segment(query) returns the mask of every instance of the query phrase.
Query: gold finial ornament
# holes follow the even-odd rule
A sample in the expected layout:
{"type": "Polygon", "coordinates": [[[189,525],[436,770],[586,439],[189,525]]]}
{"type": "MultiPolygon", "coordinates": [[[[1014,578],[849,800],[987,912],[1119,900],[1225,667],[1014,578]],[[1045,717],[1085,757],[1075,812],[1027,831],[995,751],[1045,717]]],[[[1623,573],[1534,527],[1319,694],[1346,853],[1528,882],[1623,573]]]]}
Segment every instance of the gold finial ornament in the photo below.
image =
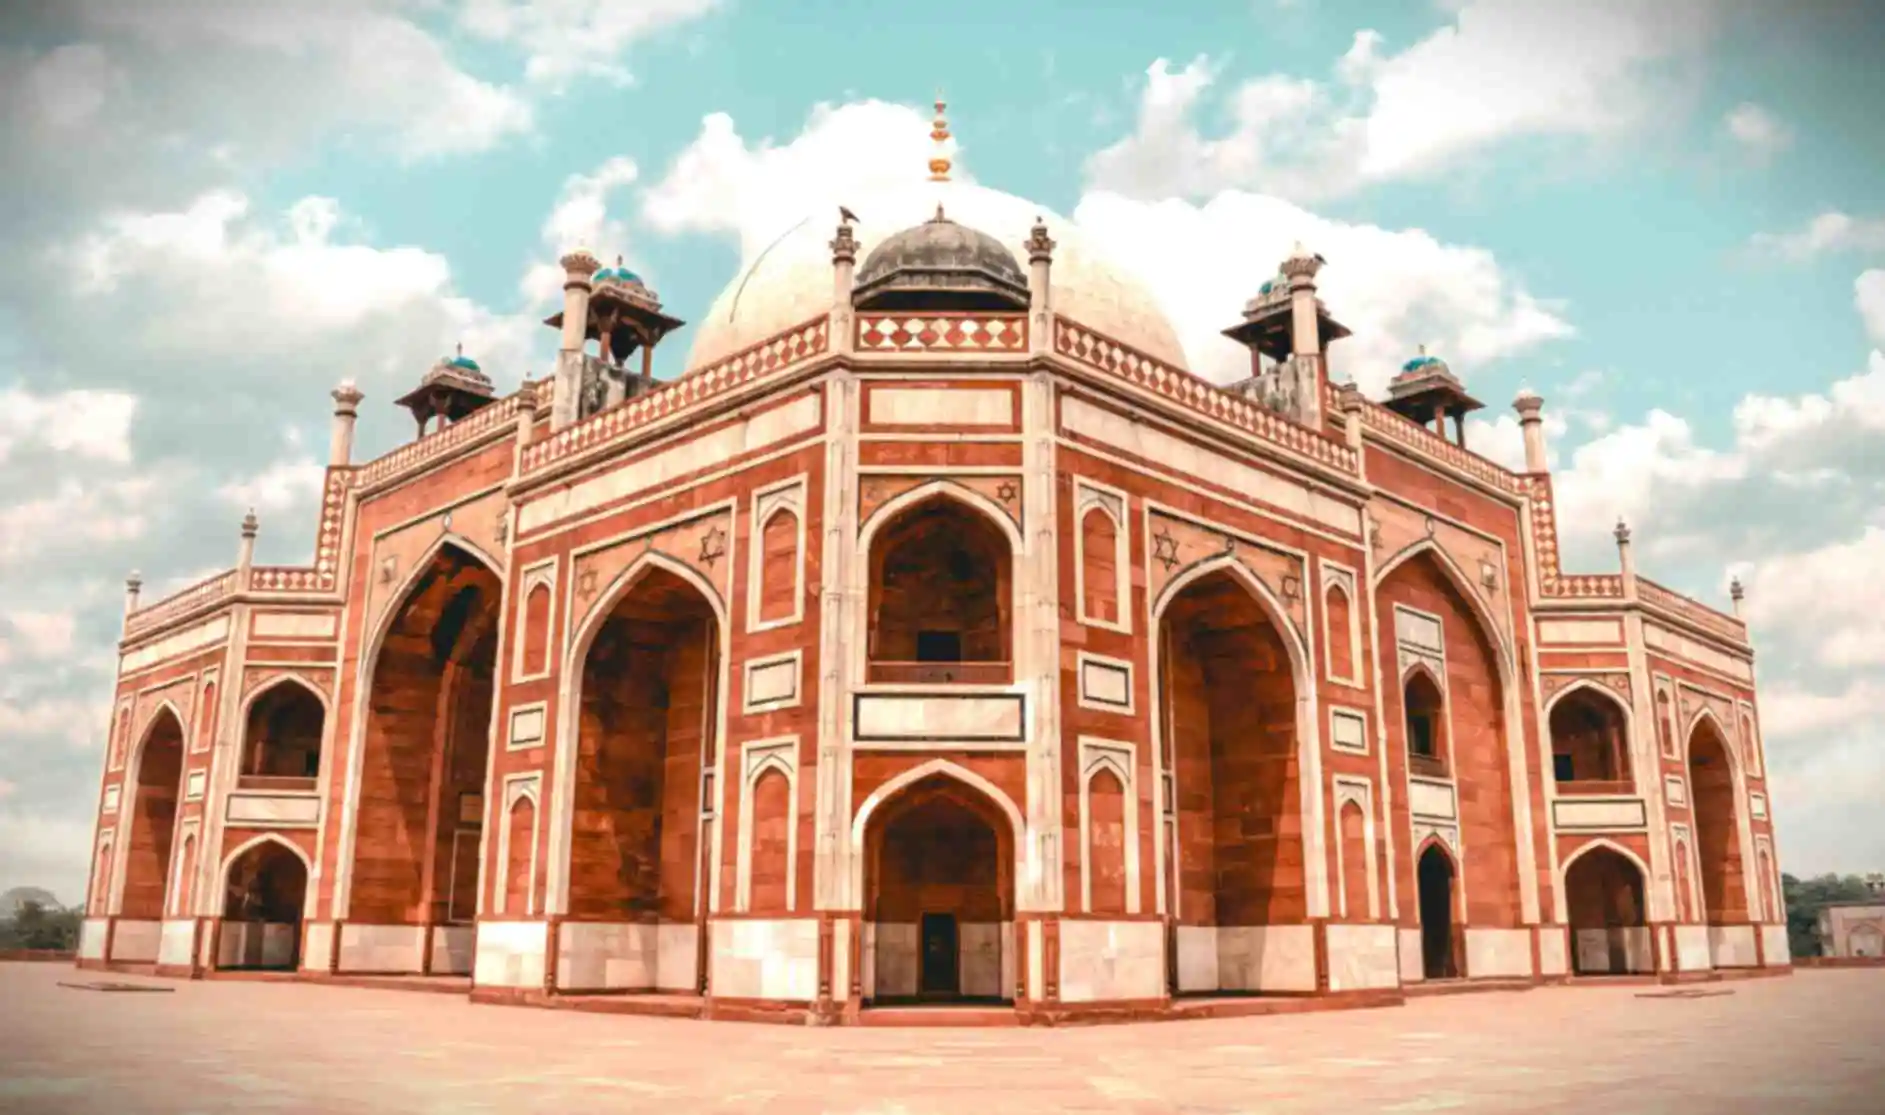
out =
{"type": "Polygon", "coordinates": [[[947,153],[947,145],[952,136],[945,116],[946,102],[939,98],[934,104],[936,113],[931,134],[932,139],[936,146],[936,154],[929,160],[930,182],[949,182],[952,163],[947,153]]]}

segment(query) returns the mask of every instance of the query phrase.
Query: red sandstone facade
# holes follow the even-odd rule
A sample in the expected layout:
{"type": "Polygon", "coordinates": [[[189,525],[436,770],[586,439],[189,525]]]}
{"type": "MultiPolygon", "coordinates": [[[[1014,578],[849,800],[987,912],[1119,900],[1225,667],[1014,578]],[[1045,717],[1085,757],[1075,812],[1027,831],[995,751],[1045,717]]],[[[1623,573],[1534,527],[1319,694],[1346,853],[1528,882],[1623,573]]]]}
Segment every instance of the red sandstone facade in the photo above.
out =
{"type": "MultiPolygon", "coordinates": [[[[179,975],[274,967],[313,976],[468,975],[475,997],[527,1001],[641,994],[664,1009],[854,1021],[876,1004],[957,999],[1011,1007],[1022,1020],[1141,1016],[1238,994],[1381,1001],[1430,981],[1542,982],[1583,974],[1691,975],[1789,965],[1746,627],[1636,575],[1621,527],[1622,574],[1563,573],[1536,397],[1520,398],[1531,470],[1512,473],[1327,376],[1326,341],[1343,335],[1314,296],[1315,263],[1292,256],[1269,298],[1282,360],[1252,366],[1299,379],[1282,401],[1214,387],[1132,342],[1155,326],[1096,317],[1093,264],[1066,277],[1044,227],[1000,243],[1030,257],[1014,306],[926,287],[919,305],[880,301],[847,222],[830,244],[823,302],[762,336],[702,338],[683,377],[655,385],[610,363],[676,327],[638,280],[571,255],[558,374],[494,401],[428,378],[441,428],[364,465],[350,461],[355,392],[342,388],[313,565],[254,567],[249,522],[237,569],[127,615],[80,962],[145,965],[179,975]]],[[[785,304],[758,285],[728,297],[759,325],[785,304]]]]}

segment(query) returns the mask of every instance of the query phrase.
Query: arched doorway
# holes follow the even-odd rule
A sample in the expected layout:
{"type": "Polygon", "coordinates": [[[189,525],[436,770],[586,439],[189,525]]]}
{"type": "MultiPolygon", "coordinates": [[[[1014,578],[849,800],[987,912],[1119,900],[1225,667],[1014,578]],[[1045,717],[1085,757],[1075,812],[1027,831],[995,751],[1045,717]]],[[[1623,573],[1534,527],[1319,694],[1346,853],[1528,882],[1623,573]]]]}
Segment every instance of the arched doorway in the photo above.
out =
{"type": "Polygon", "coordinates": [[[1740,821],[1737,814],[1734,771],[1727,744],[1714,720],[1704,716],[1691,730],[1688,752],[1692,809],[1696,830],[1696,849],[1702,885],[1704,921],[1711,926],[1741,925],[1750,921],[1741,851],[1740,821]]]}
{"type": "Polygon", "coordinates": [[[279,841],[264,838],[240,853],[227,868],[217,961],[219,968],[293,971],[298,965],[308,877],[307,864],[300,855],[279,841]]]}
{"type": "MultiPolygon", "coordinates": [[[[1456,827],[1470,847],[1470,861],[1453,860],[1453,889],[1462,896],[1452,915],[1455,926],[1516,929],[1524,924],[1525,900],[1538,880],[1533,865],[1521,863],[1506,702],[1511,665],[1499,627],[1481,601],[1480,591],[1434,545],[1420,542],[1418,548],[1391,563],[1376,585],[1375,599],[1380,677],[1402,679],[1404,685],[1384,687],[1384,721],[1390,729],[1390,764],[1405,753],[1408,775],[1448,781],[1453,809],[1437,809],[1428,819],[1456,827]],[[1434,759],[1422,755],[1423,734],[1435,740],[1434,759]],[[1422,717],[1438,722],[1426,730],[1418,726],[1422,717]],[[1408,658],[1419,662],[1410,670],[1402,665],[1408,658]]],[[[1401,861],[1401,886],[1418,889],[1418,860],[1401,861]]]]}
{"type": "Polygon", "coordinates": [[[156,711],[135,753],[130,824],[119,916],[131,920],[161,920],[169,907],[168,894],[181,794],[184,763],[184,736],[181,721],[167,704],[156,711]]]}
{"type": "Polygon", "coordinates": [[[1551,707],[1548,722],[1552,746],[1554,779],[1561,791],[1601,793],[1628,792],[1632,785],[1627,723],[1623,707],[1618,700],[1589,686],[1580,686],[1562,695],[1551,707]]]}
{"type": "Polygon", "coordinates": [[[1565,869],[1565,894],[1573,947],[1573,971],[1579,975],[1619,975],[1654,971],[1646,918],[1645,881],[1641,869],[1627,857],[1607,846],[1597,845],[1579,853],[1565,869]]]}
{"type": "Polygon", "coordinates": [[[1286,638],[1240,573],[1223,566],[1185,584],[1161,611],[1159,675],[1162,765],[1168,783],[1160,789],[1167,861],[1166,908],[1173,914],[1167,948],[1167,982],[1174,993],[1262,990],[1262,929],[1303,923],[1307,915],[1302,822],[1296,768],[1297,713],[1294,662],[1286,638]],[[1179,973],[1216,971],[1215,986],[1194,986],[1179,973]],[[1250,958],[1250,963],[1220,962],[1224,956],[1250,958]],[[1181,957],[1181,949],[1210,954],[1181,957]]]}
{"type": "MultiPolygon", "coordinates": [[[[695,990],[704,988],[706,965],[705,913],[715,807],[710,788],[717,760],[718,617],[711,603],[694,583],[665,567],[649,566],[633,579],[601,618],[588,626],[587,646],[579,648],[581,665],[569,853],[568,921],[644,925],[655,950],[690,941],[691,959],[669,957],[644,966],[651,982],[657,971],[691,971],[695,990]],[[679,938],[661,927],[694,927],[679,938]]],[[[579,936],[589,931],[576,923],[569,931],[579,936]]],[[[605,981],[604,990],[626,990],[605,981]]]]}
{"type": "Polygon", "coordinates": [[[463,927],[443,937],[452,969],[469,971],[471,925],[474,921],[496,659],[497,621],[503,586],[491,568],[467,550],[447,542],[421,568],[396,607],[372,667],[355,822],[347,920],[362,924],[463,927]]]}
{"type": "Polygon", "coordinates": [[[1014,834],[1006,813],[977,788],[940,772],[920,778],[872,810],[865,831],[865,942],[868,952],[864,995],[873,1002],[999,1002],[1012,1000],[1014,983],[1014,834]]]}
{"type": "Polygon", "coordinates": [[[937,493],[902,509],[875,533],[870,545],[867,652],[869,680],[876,682],[1004,684],[1012,679],[1013,639],[1012,553],[1008,537],[988,516],[949,496],[937,493]]]}
{"type": "Polygon", "coordinates": [[[325,710],[319,696],[298,681],[283,678],[252,699],[246,720],[239,780],[247,788],[312,789],[320,771],[325,710]]]}
{"type": "Polygon", "coordinates": [[[1452,858],[1436,843],[1432,843],[1418,856],[1417,869],[1418,912],[1420,921],[1423,977],[1428,980],[1459,978],[1461,973],[1457,958],[1454,918],[1456,906],[1456,871],[1452,858]]]}

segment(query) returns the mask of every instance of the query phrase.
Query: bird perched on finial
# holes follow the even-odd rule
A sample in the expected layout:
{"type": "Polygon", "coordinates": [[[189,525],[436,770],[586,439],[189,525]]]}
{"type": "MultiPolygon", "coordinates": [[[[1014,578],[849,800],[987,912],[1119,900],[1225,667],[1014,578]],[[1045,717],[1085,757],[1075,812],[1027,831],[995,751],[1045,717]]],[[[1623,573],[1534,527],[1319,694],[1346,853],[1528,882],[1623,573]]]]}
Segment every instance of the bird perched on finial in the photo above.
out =
{"type": "Polygon", "coordinates": [[[839,205],[841,221],[845,223],[856,223],[860,220],[855,214],[844,205],[839,205]]]}

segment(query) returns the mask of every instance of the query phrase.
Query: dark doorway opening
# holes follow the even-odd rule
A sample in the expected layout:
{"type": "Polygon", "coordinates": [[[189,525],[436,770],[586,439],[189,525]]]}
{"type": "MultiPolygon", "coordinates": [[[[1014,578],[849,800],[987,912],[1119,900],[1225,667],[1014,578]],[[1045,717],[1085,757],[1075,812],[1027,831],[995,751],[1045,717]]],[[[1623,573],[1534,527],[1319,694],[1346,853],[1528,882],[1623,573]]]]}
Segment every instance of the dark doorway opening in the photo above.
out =
{"type": "Polygon", "coordinates": [[[1423,977],[1430,980],[1460,978],[1455,958],[1453,925],[1454,891],[1454,872],[1451,860],[1436,844],[1423,851],[1418,862],[1418,907],[1421,929],[1423,977]]]}
{"type": "Polygon", "coordinates": [[[958,924],[954,915],[946,913],[923,913],[920,924],[921,956],[920,992],[924,995],[957,996],[960,992],[958,924]]]}

